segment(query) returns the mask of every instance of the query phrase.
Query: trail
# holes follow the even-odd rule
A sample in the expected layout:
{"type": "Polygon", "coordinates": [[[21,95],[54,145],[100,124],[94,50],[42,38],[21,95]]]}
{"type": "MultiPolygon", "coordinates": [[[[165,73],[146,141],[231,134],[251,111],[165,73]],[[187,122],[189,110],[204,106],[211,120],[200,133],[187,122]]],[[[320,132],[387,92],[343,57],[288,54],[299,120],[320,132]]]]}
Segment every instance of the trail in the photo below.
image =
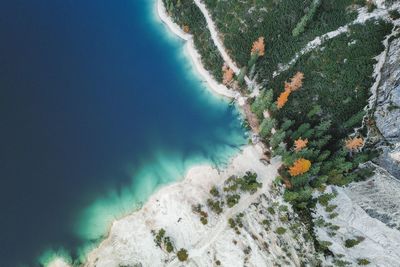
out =
{"type": "MultiPolygon", "coordinates": [[[[237,76],[240,72],[240,69],[235,62],[231,58],[226,51],[226,49],[222,41],[219,37],[219,35],[216,27],[207,8],[204,3],[203,4],[201,0],[194,0],[195,3],[202,13],[206,20],[207,24],[207,26],[211,34],[212,39],[214,43],[218,49],[221,55],[225,62],[235,73],[237,76]]],[[[245,77],[245,81],[248,86],[252,86],[252,82],[246,75],[245,77]]]]}

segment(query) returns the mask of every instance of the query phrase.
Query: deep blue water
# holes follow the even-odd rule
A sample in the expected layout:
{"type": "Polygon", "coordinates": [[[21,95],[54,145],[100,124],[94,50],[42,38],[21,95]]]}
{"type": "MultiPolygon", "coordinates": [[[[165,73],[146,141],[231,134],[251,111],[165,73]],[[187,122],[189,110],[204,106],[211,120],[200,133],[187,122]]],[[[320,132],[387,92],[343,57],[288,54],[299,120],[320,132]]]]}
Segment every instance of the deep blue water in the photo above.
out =
{"type": "Polygon", "coordinates": [[[182,42],[166,33],[166,28],[154,19],[154,0],[2,0],[0,4],[0,261],[0,267],[18,266],[22,264],[36,267],[38,257],[46,250],[63,248],[76,257],[79,248],[103,234],[109,221],[134,208],[134,202],[143,201],[159,185],[181,178],[187,168],[199,162],[224,163],[245,141],[244,132],[234,108],[209,93],[195,76],[191,67],[182,52],[182,42]]]}

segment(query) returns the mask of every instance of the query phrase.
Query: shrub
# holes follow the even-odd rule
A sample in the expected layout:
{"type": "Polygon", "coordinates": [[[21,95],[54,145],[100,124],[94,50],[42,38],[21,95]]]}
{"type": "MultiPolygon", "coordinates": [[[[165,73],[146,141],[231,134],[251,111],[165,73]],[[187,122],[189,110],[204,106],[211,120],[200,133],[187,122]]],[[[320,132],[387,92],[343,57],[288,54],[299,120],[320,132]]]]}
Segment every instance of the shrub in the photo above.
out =
{"type": "Polygon", "coordinates": [[[358,259],[358,262],[357,260],[358,265],[366,265],[370,264],[370,261],[364,258],[360,259],[358,259]]]}
{"type": "Polygon", "coordinates": [[[285,234],[287,230],[283,227],[278,227],[275,232],[279,235],[281,235],[285,234]]]}
{"type": "Polygon", "coordinates": [[[200,220],[203,225],[206,225],[208,223],[208,219],[205,217],[201,217],[200,220]]]}
{"type": "Polygon", "coordinates": [[[236,194],[232,195],[228,195],[226,198],[226,201],[229,208],[231,208],[236,205],[239,201],[240,199],[240,195],[236,194]]]}
{"type": "Polygon", "coordinates": [[[167,252],[170,253],[172,252],[174,248],[172,243],[169,237],[165,237],[164,240],[165,247],[167,252]]]}
{"type": "Polygon", "coordinates": [[[330,245],[332,245],[332,243],[328,241],[319,241],[318,243],[322,249],[323,250],[327,250],[330,245]]]}
{"type": "Polygon", "coordinates": [[[157,233],[155,236],[154,242],[155,242],[157,246],[161,247],[162,241],[165,235],[166,232],[162,227],[157,233]]]}
{"type": "Polygon", "coordinates": [[[333,199],[335,196],[335,194],[331,193],[330,194],[326,193],[327,194],[323,194],[318,197],[318,201],[322,206],[327,207],[329,203],[329,201],[333,199]]]}
{"type": "Polygon", "coordinates": [[[219,193],[218,188],[217,190],[216,186],[213,186],[210,190],[210,194],[215,197],[219,197],[220,194],[219,193]]]}
{"type": "Polygon", "coordinates": [[[229,218],[228,221],[229,224],[231,228],[235,228],[236,226],[235,220],[233,218],[229,218]]]}
{"type": "Polygon", "coordinates": [[[223,202],[217,201],[213,201],[212,199],[208,199],[207,202],[208,207],[217,214],[218,214],[222,213],[223,209],[222,210],[223,202]]]}
{"type": "Polygon", "coordinates": [[[182,262],[187,260],[189,255],[188,254],[187,250],[183,248],[182,248],[177,252],[177,256],[179,260],[180,261],[182,262]]]}
{"type": "Polygon", "coordinates": [[[329,219],[333,219],[338,216],[338,213],[334,212],[334,213],[329,214],[329,219]]]}
{"type": "Polygon", "coordinates": [[[284,205],[280,205],[279,207],[279,211],[283,212],[287,212],[288,210],[288,206],[284,205]]]}
{"type": "Polygon", "coordinates": [[[330,205],[325,208],[326,212],[331,212],[337,208],[337,205],[330,205]]]}
{"type": "Polygon", "coordinates": [[[345,241],[345,245],[348,249],[349,248],[353,247],[357,245],[362,241],[365,239],[362,237],[357,237],[357,239],[346,239],[345,241]]]}
{"type": "Polygon", "coordinates": [[[268,211],[271,215],[275,215],[275,211],[272,207],[268,207],[267,209],[268,211]]]}

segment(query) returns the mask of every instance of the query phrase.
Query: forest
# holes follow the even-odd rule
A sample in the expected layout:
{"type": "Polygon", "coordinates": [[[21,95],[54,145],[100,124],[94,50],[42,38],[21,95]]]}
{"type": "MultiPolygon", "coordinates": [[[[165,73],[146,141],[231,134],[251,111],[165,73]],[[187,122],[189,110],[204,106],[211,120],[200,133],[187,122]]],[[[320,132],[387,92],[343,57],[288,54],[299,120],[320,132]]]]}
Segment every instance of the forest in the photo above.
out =
{"type": "MultiPolygon", "coordinates": [[[[387,21],[372,19],[363,24],[350,24],[348,30],[334,38],[323,42],[321,46],[299,57],[296,62],[277,76],[272,75],[279,67],[288,62],[309,42],[318,37],[356,20],[358,7],[366,6],[367,12],[372,12],[376,7],[365,0],[287,0],[283,1],[265,0],[220,1],[216,0],[204,0],[215,21],[224,43],[230,55],[242,69],[241,74],[232,78],[232,72],[226,69],[221,73],[223,63],[210,39],[210,34],[204,30],[205,21],[191,0],[163,0],[175,6],[169,10],[179,25],[188,25],[197,40],[196,45],[200,51],[205,65],[220,82],[223,78],[225,84],[233,84],[232,79],[237,81],[243,92],[251,93],[251,88],[244,88],[243,79],[246,74],[255,79],[261,87],[260,95],[248,99],[252,111],[260,121],[260,137],[267,146],[272,148],[272,156],[281,156],[283,162],[276,182],[285,186],[284,199],[292,204],[308,225],[312,228],[311,212],[316,203],[324,199],[313,198],[313,191],[324,192],[324,188],[329,184],[342,186],[354,181],[362,180],[373,174],[373,169],[362,167],[362,163],[374,158],[377,153],[365,139],[368,127],[373,127],[374,120],[365,113],[364,109],[371,95],[370,89],[374,81],[372,76],[374,69],[375,59],[384,49],[382,41],[392,31],[393,25],[387,21]],[[354,130],[362,125],[363,119],[367,126],[354,130]],[[266,111],[271,117],[265,117],[266,111]]],[[[317,247],[323,250],[328,249],[316,242],[317,247]]]]}

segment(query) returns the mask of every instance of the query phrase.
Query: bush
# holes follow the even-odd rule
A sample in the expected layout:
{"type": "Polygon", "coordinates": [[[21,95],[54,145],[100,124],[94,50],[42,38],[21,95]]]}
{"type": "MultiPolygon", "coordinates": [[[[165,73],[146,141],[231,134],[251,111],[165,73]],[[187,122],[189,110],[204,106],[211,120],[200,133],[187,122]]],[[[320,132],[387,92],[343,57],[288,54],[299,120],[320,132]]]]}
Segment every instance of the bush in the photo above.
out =
{"type": "Polygon", "coordinates": [[[220,194],[219,193],[218,188],[217,190],[216,186],[213,186],[210,190],[210,194],[215,197],[219,197],[220,194]]]}
{"type": "Polygon", "coordinates": [[[218,214],[222,213],[223,209],[222,210],[223,202],[217,201],[213,201],[212,199],[208,199],[207,202],[208,207],[217,214],[218,214]]]}
{"type": "Polygon", "coordinates": [[[318,197],[318,201],[322,206],[327,207],[329,203],[329,201],[333,199],[335,196],[335,194],[331,193],[330,194],[326,193],[327,194],[323,194],[318,197]]]}
{"type": "Polygon", "coordinates": [[[201,217],[200,220],[203,225],[206,225],[208,223],[208,219],[205,217],[201,217]]]}
{"type": "Polygon", "coordinates": [[[337,208],[337,205],[330,205],[325,208],[326,212],[331,212],[337,208]]]}
{"type": "Polygon", "coordinates": [[[281,235],[285,234],[287,230],[283,227],[278,227],[275,232],[279,235],[281,235]]]}
{"type": "Polygon", "coordinates": [[[275,215],[275,211],[272,207],[268,207],[267,210],[271,215],[275,215]]]}
{"type": "Polygon", "coordinates": [[[362,241],[365,239],[362,237],[357,237],[357,239],[346,239],[345,242],[345,247],[349,248],[353,247],[357,245],[362,241]]]}
{"type": "Polygon", "coordinates": [[[167,252],[170,253],[172,252],[174,248],[172,243],[169,237],[165,237],[164,240],[165,247],[167,252]]]}
{"type": "Polygon", "coordinates": [[[329,219],[333,219],[337,217],[338,215],[339,214],[335,212],[330,214],[329,215],[329,219]]]}
{"type": "Polygon", "coordinates": [[[155,242],[157,246],[161,247],[162,242],[166,232],[162,227],[157,233],[155,236],[154,242],[155,242]]]}
{"type": "Polygon", "coordinates": [[[320,246],[322,250],[327,250],[329,247],[330,245],[331,247],[332,243],[328,241],[319,241],[318,243],[320,246]]]}
{"type": "Polygon", "coordinates": [[[240,199],[240,195],[236,194],[232,195],[228,195],[226,198],[226,201],[229,208],[231,208],[236,205],[239,201],[240,199]]]}
{"type": "Polygon", "coordinates": [[[366,259],[362,258],[364,259],[358,259],[358,265],[366,265],[370,264],[370,261],[366,259]]]}
{"type": "Polygon", "coordinates": [[[177,256],[179,260],[180,261],[182,262],[187,260],[189,255],[188,254],[187,250],[183,248],[182,248],[177,252],[177,256]]]}

